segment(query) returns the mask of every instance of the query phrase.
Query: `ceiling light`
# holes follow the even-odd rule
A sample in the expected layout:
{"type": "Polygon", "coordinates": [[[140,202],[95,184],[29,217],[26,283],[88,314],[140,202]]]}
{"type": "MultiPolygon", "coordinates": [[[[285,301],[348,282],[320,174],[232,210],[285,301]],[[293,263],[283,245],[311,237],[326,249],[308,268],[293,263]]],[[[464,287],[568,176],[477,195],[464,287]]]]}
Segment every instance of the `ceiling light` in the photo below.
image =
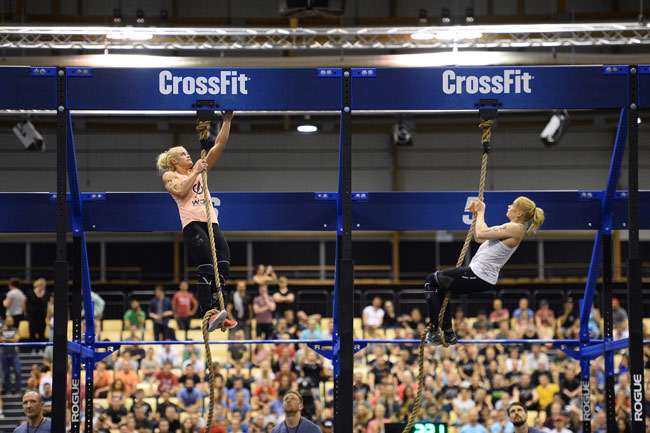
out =
{"type": "Polygon", "coordinates": [[[298,132],[305,133],[313,133],[318,131],[318,127],[311,122],[311,116],[309,115],[305,115],[304,120],[300,125],[296,128],[298,132]]]}
{"type": "Polygon", "coordinates": [[[443,8],[442,11],[441,20],[443,24],[449,24],[451,21],[451,17],[450,10],[447,8],[443,8]]]}
{"type": "Polygon", "coordinates": [[[426,9],[422,8],[418,10],[418,22],[423,25],[427,23],[428,13],[428,12],[426,9]]]}
{"type": "Polygon", "coordinates": [[[420,30],[410,35],[410,38],[414,40],[430,40],[434,39],[435,35],[432,33],[425,30],[420,30]]]}
{"type": "Polygon", "coordinates": [[[474,9],[470,7],[466,9],[466,15],[465,22],[469,24],[470,24],[474,23],[475,19],[474,18],[474,9]]]}
{"type": "Polygon", "coordinates": [[[137,9],[136,14],[136,22],[139,24],[143,24],[145,21],[145,12],[141,9],[137,9]]]}
{"type": "Polygon", "coordinates": [[[483,35],[481,32],[473,30],[456,30],[452,29],[435,33],[435,38],[439,40],[473,40],[481,38],[483,35]]]}
{"type": "Polygon", "coordinates": [[[122,19],[122,16],[121,9],[117,8],[116,7],[113,11],[113,22],[117,24],[121,23],[122,19]]]}
{"type": "Polygon", "coordinates": [[[153,39],[153,34],[152,32],[132,30],[126,29],[119,29],[106,34],[106,39],[125,40],[129,40],[142,41],[149,40],[153,39]]]}

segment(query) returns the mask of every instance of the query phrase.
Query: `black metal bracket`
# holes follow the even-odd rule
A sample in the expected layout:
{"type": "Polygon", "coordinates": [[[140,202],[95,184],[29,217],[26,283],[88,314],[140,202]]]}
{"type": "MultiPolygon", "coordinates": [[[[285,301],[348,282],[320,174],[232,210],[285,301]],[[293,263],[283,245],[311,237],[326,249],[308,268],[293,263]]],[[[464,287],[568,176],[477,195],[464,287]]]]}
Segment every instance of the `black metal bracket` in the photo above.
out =
{"type": "Polygon", "coordinates": [[[192,107],[197,109],[196,111],[198,119],[202,121],[208,121],[213,119],[215,107],[216,109],[220,106],[213,100],[198,100],[192,104],[192,107]]]}
{"type": "Polygon", "coordinates": [[[503,105],[497,99],[481,99],[478,104],[479,112],[480,117],[484,120],[495,120],[497,116],[498,112],[498,108],[503,105]]]}

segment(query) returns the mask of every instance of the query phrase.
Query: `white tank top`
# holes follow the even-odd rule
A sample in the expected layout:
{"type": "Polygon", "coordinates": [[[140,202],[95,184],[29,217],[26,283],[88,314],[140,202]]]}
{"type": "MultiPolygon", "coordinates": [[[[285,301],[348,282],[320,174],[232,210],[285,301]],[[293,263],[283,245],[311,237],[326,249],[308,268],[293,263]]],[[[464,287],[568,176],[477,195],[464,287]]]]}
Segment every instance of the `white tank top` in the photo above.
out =
{"type": "Polygon", "coordinates": [[[478,277],[492,285],[496,285],[500,270],[516,250],[518,245],[513,248],[508,247],[499,239],[485,241],[480,247],[470,262],[470,268],[478,277]]]}

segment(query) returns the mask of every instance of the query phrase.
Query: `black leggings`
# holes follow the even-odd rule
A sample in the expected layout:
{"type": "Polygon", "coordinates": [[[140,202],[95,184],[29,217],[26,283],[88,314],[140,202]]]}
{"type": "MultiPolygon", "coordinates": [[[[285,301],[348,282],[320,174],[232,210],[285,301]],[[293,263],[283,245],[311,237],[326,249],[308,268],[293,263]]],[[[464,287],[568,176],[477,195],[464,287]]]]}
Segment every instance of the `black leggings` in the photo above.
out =
{"type": "MultiPolygon", "coordinates": [[[[184,242],[192,258],[197,266],[205,264],[212,264],[212,252],[209,239],[207,224],[206,222],[193,221],[183,228],[183,236],[184,242]]],[[[219,274],[227,279],[229,275],[230,256],[230,252],[228,244],[224,235],[220,229],[218,224],[214,223],[212,224],[214,235],[214,243],[218,262],[219,274]]]]}
{"type": "MultiPolygon", "coordinates": [[[[424,289],[430,321],[433,326],[437,328],[440,309],[446,295],[447,291],[451,291],[452,295],[458,295],[480,293],[494,289],[495,286],[481,279],[468,267],[460,267],[458,268],[450,268],[432,273],[426,279],[424,289]]],[[[451,309],[448,304],[443,320],[443,330],[452,329],[451,313],[451,309]]]]}

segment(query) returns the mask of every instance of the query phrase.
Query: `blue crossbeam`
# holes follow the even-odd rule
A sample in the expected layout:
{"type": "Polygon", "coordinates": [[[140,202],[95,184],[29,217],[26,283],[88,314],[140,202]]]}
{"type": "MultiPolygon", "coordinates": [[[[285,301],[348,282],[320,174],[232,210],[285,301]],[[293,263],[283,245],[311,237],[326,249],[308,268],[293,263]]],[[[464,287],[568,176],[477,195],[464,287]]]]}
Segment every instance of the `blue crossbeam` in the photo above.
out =
{"type": "MultiPolygon", "coordinates": [[[[222,229],[231,231],[262,230],[332,231],[336,229],[336,201],[319,199],[314,192],[297,193],[213,192],[212,197],[222,229]]],[[[468,200],[476,196],[474,192],[366,192],[366,198],[352,202],[352,229],[357,230],[467,230],[471,221],[471,214],[465,210],[468,200]]],[[[147,192],[139,193],[86,193],[87,197],[102,195],[102,199],[84,201],[84,228],[86,232],[126,232],[181,231],[181,226],[176,204],[167,192],[147,192]]],[[[525,195],[536,201],[537,205],[545,210],[547,217],[543,230],[587,230],[600,228],[602,207],[600,200],[582,199],[579,191],[492,191],[485,193],[488,225],[503,224],[506,207],[519,195],[525,195]]],[[[7,210],[0,221],[0,232],[53,232],[56,228],[56,203],[48,193],[0,193],[0,208],[7,210]]],[[[627,200],[620,195],[613,202],[612,229],[625,229],[627,218],[627,200]]],[[[641,191],[640,196],[640,223],[642,229],[650,229],[650,191],[641,191]]]]}
{"type": "MultiPolygon", "coordinates": [[[[89,74],[70,77],[68,81],[69,108],[73,110],[196,110],[194,103],[198,100],[213,100],[218,110],[315,111],[341,110],[340,99],[341,77],[339,68],[337,74],[324,74],[317,68],[91,68],[89,74]]],[[[71,71],[79,68],[67,68],[71,71]]]]}
{"type": "Polygon", "coordinates": [[[378,68],[372,77],[353,77],[353,110],[476,110],[481,99],[498,99],[499,109],[622,108],[627,106],[627,66],[617,66],[616,74],[602,66],[496,66],[492,67],[461,67],[401,68],[378,68]]]}

